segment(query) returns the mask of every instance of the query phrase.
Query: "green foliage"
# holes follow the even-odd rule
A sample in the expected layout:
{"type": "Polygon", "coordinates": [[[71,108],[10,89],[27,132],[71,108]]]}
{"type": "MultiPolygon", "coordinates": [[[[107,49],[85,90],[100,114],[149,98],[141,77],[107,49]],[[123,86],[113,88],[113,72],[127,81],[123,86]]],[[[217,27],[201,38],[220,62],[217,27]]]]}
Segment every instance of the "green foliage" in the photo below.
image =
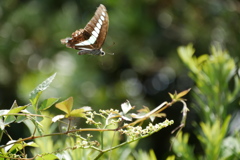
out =
{"type": "MultiPolygon", "coordinates": [[[[179,159],[229,159],[239,159],[240,155],[240,147],[234,143],[230,145],[230,140],[235,140],[235,143],[240,141],[238,134],[229,134],[231,116],[233,115],[232,110],[234,108],[238,108],[240,104],[232,103],[239,98],[240,84],[240,80],[237,74],[236,76],[237,67],[235,61],[227,52],[215,47],[211,47],[211,55],[202,55],[199,57],[194,56],[194,50],[191,44],[185,47],[179,47],[178,52],[181,59],[190,71],[190,75],[196,84],[196,86],[193,90],[195,106],[194,107],[201,121],[199,127],[195,124],[198,132],[194,131],[201,145],[204,154],[195,155],[194,150],[194,146],[189,145],[189,134],[180,133],[177,137],[173,139],[173,149],[179,159]]],[[[233,133],[238,132],[237,131],[230,131],[233,133]]]]}
{"type": "Polygon", "coordinates": [[[189,160],[195,160],[197,159],[196,155],[195,155],[193,150],[195,150],[190,146],[188,144],[189,138],[189,134],[185,133],[187,134],[182,134],[182,132],[179,132],[179,134],[176,138],[178,139],[174,139],[173,142],[173,149],[176,154],[176,157],[177,155],[178,159],[189,160]]]}
{"type": "Polygon", "coordinates": [[[222,146],[222,153],[221,153],[223,157],[223,159],[230,160],[236,160],[240,159],[240,152],[239,154],[240,148],[240,136],[239,132],[232,136],[229,136],[224,139],[221,148],[222,146]]]}
{"type": "Polygon", "coordinates": [[[204,122],[214,122],[218,119],[226,119],[230,107],[229,105],[239,96],[240,92],[240,80],[236,74],[237,67],[234,61],[227,52],[215,47],[211,47],[211,55],[204,54],[199,57],[198,58],[194,56],[194,50],[190,44],[186,47],[179,47],[178,52],[180,57],[184,63],[190,71],[190,76],[194,81],[197,87],[194,90],[194,97],[197,102],[198,106],[194,108],[198,111],[198,112],[204,122]],[[230,90],[232,86],[233,90],[230,90]]]}
{"type": "Polygon", "coordinates": [[[67,117],[84,117],[86,116],[84,112],[86,112],[91,111],[91,107],[83,107],[79,109],[76,109],[72,110],[73,104],[73,98],[71,97],[66,100],[62,102],[56,104],[56,108],[57,108],[65,112],[67,114],[63,117],[69,118],[67,117]]]}
{"type": "Polygon", "coordinates": [[[226,135],[228,127],[230,121],[230,117],[231,116],[227,117],[223,123],[224,124],[221,124],[220,120],[215,121],[212,126],[210,123],[200,123],[202,134],[199,134],[198,137],[205,151],[206,156],[204,157],[207,159],[218,159],[222,156],[224,156],[220,153],[223,152],[223,148],[221,147],[215,147],[217,146],[221,146],[226,135]]]}
{"type": "Polygon", "coordinates": [[[135,107],[132,107],[129,101],[121,104],[122,111],[112,109],[106,110],[93,111],[90,107],[85,106],[78,109],[73,109],[73,98],[71,97],[61,102],[56,103],[59,98],[50,98],[43,100],[43,102],[39,104],[39,100],[44,90],[46,90],[52,82],[56,74],[54,74],[45,80],[32,91],[29,98],[30,104],[23,106],[18,106],[16,102],[14,102],[10,110],[2,110],[0,116],[2,121],[1,128],[1,134],[6,134],[11,140],[4,145],[0,146],[0,158],[25,159],[25,158],[41,160],[46,159],[79,159],[80,156],[83,159],[97,159],[101,158],[105,159],[113,157],[119,157],[122,159],[137,159],[142,158],[152,160],[157,159],[152,149],[149,153],[148,153],[141,150],[137,151],[134,150],[138,140],[149,136],[174,123],[173,121],[167,119],[160,123],[153,124],[154,118],[166,116],[160,112],[178,102],[182,102],[185,109],[186,105],[182,97],[187,94],[189,90],[184,91],[178,94],[171,94],[172,101],[163,103],[151,111],[146,105],[135,113],[134,112],[135,107]],[[31,133],[30,137],[20,138],[17,140],[12,139],[10,135],[5,130],[6,127],[10,127],[15,121],[19,123],[25,123],[31,133]],[[55,103],[56,108],[64,112],[66,115],[52,115],[46,110],[51,108],[55,103]],[[34,156],[31,158],[26,154],[26,147],[31,147],[34,156]],[[153,121],[143,128],[141,124],[149,118],[153,121]],[[82,128],[76,123],[80,122],[84,122],[90,127],[82,128]],[[56,132],[58,126],[61,131],[56,132]],[[16,120],[20,117],[20,120],[16,120]]]}
{"type": "Polygon", "coordinates": [[[45,99],[41,104],[39,110],[42,111],[47,110],[49,108],[59,100],[59,98],[47,98],[49,99],[45,99]]]}

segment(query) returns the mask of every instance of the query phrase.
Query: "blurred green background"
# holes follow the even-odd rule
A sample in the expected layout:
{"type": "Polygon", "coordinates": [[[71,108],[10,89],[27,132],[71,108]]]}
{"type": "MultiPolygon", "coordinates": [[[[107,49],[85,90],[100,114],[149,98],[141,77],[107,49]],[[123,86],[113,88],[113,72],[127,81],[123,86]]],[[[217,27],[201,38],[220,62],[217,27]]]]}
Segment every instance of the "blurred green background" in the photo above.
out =
{"type": "MultiPolygon", "coordinates": [[[[64,99],[74,96],[74,107],[90,106],[95,109],[120,108],[120,104],[127,99],[136,107],[147,106],[152,109],[166,100],[170,100],[167,92],[181,91],[193,87],[194,84],[188,76],[185,68],[177,55],[177,47],[193,42],[197,55],[209,52],[210,45],[218,45],[229,50],[233,57],[239,57],[240,49],[240,2],[236,0],[215,1],[209,0],[197,0],[193,1],[185,0],[172,0],[168,1],[158,0],[91,0],[57,0],[1,0],[0,6],[0,109],[10,108],[15,98],[20,106],[28,103],[28,95],[36,86],[53,73],[57,72],[57,76],[51,86],[44,94],[43,98],[52,97],[60,97],[64,99]],[[60,39],[68,37],[76,30],[84,27],[91,18],[99,4],[104,4],[108,11],[110,23],[107,38],[103,47],[104,51],[115,55],[108,54],[103,57],[84,55],[86,56],[77,56],[77,50],[67,48],[60,43],[60,39]]],[[[163,157],[168,151],[170,145],[169,141],[171,130],[179,124],[181,116],[180,114],[181,108],[176,107],[166,110],[168,119],[174,119],[176,125],[159,133],[140,142],[139,147],[146,149],[153,148],[158,157],[163,157]]],[[[193,111],[188,118],[189,125],[184,130],[191,130],[190,122],[197,119],[193,111]]]]}

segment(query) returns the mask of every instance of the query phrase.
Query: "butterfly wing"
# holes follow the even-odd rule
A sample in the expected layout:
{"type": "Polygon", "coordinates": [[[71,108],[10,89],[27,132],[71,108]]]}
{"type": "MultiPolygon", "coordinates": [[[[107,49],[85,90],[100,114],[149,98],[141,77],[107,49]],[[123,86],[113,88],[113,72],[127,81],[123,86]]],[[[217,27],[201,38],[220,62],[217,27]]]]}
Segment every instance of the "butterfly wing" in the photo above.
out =
{"type": "Polygon", "coordinates": [[[74,45],[85,41],[88,40],[91,35],[83,29],[79,29],[72,33],[72,38],[68,38],[70,37],[63,39],[61,39],[61,43],[64,44],[66,44],[67,47],[81,50],[82,47],[82,49],[86,48],[89,49],[93,49],[93,46],[89,45],[83,46],[79,47],[81,46],[76,46],[74,45]]]}
{"type": "Polygon", "coordinates": [[[91,35],[90,39],[92,38],[92,42],[94,42],[92,45],[94,48],[99,49],[101,48],[106,38],[107,33],[108,31],[109,23],[109,19],[107,11],[104,5],[100,4],[100,5],[95,13],[95,14],[92,18],[88,23],[84,29],[89,33],[91,33],[92,36],[91,35]],[[95,39],[95,42],[94,41],[95,39]]]}
{"type": "Polygon", "coordinates": [[[101,48],[105,40],[107,33],[109,24],[109,20],[108,16],[107,11],[104,5],[100,4],[95,13],[95,14],[85,27],[84,29],[76,30],[76,31],[72,33],[72,38],[66,38],[61,40],[62,44],[66,44],[67,47],[76,49],[80,50],[84,50],[99,49],[101,48]]]}

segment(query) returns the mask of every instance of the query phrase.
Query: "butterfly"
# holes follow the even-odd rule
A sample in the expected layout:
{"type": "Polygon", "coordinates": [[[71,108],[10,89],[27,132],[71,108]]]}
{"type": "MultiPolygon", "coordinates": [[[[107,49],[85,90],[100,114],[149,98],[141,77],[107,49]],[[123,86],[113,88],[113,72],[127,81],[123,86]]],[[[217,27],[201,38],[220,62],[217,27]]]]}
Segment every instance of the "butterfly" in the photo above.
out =
{"type": "Polygon", "coordinates": [[[102,50],[102,46],[106,38],[107,33],[108,31],[109,23],[109,19],[107,11],[105,6],[101,4],[100,4],[91,20],[88,22],[84,29],[79,29],[72,33],[72,38],[68,37],[64,39],[61,39],[61,43],[66,45],[66,47],[71,48],[73,48],[77,50],[81,50],[77,53],[80,55],[88,54],[93,55],[97,55],[104,56],[105,52],[102,50]]]}

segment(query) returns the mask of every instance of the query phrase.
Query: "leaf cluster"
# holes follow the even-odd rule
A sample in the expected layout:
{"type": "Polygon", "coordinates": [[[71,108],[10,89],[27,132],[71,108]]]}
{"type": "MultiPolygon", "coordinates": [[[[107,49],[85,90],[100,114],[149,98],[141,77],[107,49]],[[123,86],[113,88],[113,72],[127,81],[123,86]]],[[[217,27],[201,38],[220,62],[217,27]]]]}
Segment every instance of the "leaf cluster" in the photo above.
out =
{"type": "MultiPolygon", "coordinates": [[[[173,121],[167,119],[160,123],[152,123],[158,117],[164,117],[166,116],[162,111],[177,102],[182,102],[184,105],[184,109],[186,106],[184,100],[181,98],[191,90],[187,90],[180,93],[170,94],[172,101],[170,102],[164,102],[154,109],[152,110],[145,106],[141,109],[135,111],[135,107],[131,105],[129,101],[127,101],[121,104],[121,111],[114,109],[94,111],[91,107],[86,106],[75,109],[74,110],[73,97],[68,98],[64,101],[58,102],[59,98],[49,98],[42,101],[39,100],[41,95],[49,86],[57,74],[54,74],[38,85],[30,94],[29,104],[20,107],[15,101],[10,110],[1,110],[0,113],[1,139],[3,134],[6,134],[10,140],[4,145],[0,146],[0,158],[23,159],[62,159],[70,156],[70,157],[74,158],[75,154],[73,154],[74,150],[90,149],[92,153],[86,155],[87,151],[82,151],[82,157],[93,159],[98,159],[104,155],[104,153],[111,152],[115,149],[119,148],[123,149],[127,145],[147,137],[172,124],[173,124],[173,121]],[[11,127],[11,123],[24,123],[31,133],[31,135],[27,137],[14,140],[6,131],[6,127],[11,127]],[[118,137],[125,136],[124,141],[117,140],[117,143],[112,144],[106,143],[106,137],[108,139],[115,135],[118,137]],[[55,115],[50,114],[47,110],[55,105],[56,109],[62,110],[63,114],[55,115]],[[26,147],[31,147],[34,154],[33,158],[29,158],[26,152],[26,147]],[[148,119],[152,120],[144,129],[141,124],[148,119]],[[76,123],[80,121],[90,126],[82,128],[76,123]],[[67,143],[65,143],[59,138],[56,143],[53,142],[54,137],[63,137],[67,143]],[[60,130],[56,132],[57,125],[60,130]],[[113,133],[113,135],[109,137],[109,133],[113,133]],[[95,134],[97,131],[98,135],[95,134]]],[[[150,156],[154,157],[151,152],[150,156]]],[[[183,112],[186,114],[187,110],[183,112]]]]}
{"type": "Polygon", "coordinates": [[[180,132],[179,136],[173,139],[173,149],[177,156],[170,156],[169,159],[203,159],[236,160],[240,158],[240,148],[238,144],[240,143],[239,132],[239,128],[232,125],[235,123],[239,123],[239,119],[234,112],[239,110],[239,104],[238,102],[240,90],[240,80],[237,71],[237,62],[229,54],[226,50],[222,50],[221,48],[212,46],[210,55],[204,54],[197,58],[194,54],[195,50],[191,44],[187,46],[178,48],[178,52],[181,59],[188,68],[190,72],[189,74],[196,84],[192,93],[194,98],[193,102],[194,102],[193,106],[200,120],[200,124],[193,123],[195,134],[202,150],[202,154],[196,154],[195,150],[198,146],[189,144],[190,134],[180,132]]]}

